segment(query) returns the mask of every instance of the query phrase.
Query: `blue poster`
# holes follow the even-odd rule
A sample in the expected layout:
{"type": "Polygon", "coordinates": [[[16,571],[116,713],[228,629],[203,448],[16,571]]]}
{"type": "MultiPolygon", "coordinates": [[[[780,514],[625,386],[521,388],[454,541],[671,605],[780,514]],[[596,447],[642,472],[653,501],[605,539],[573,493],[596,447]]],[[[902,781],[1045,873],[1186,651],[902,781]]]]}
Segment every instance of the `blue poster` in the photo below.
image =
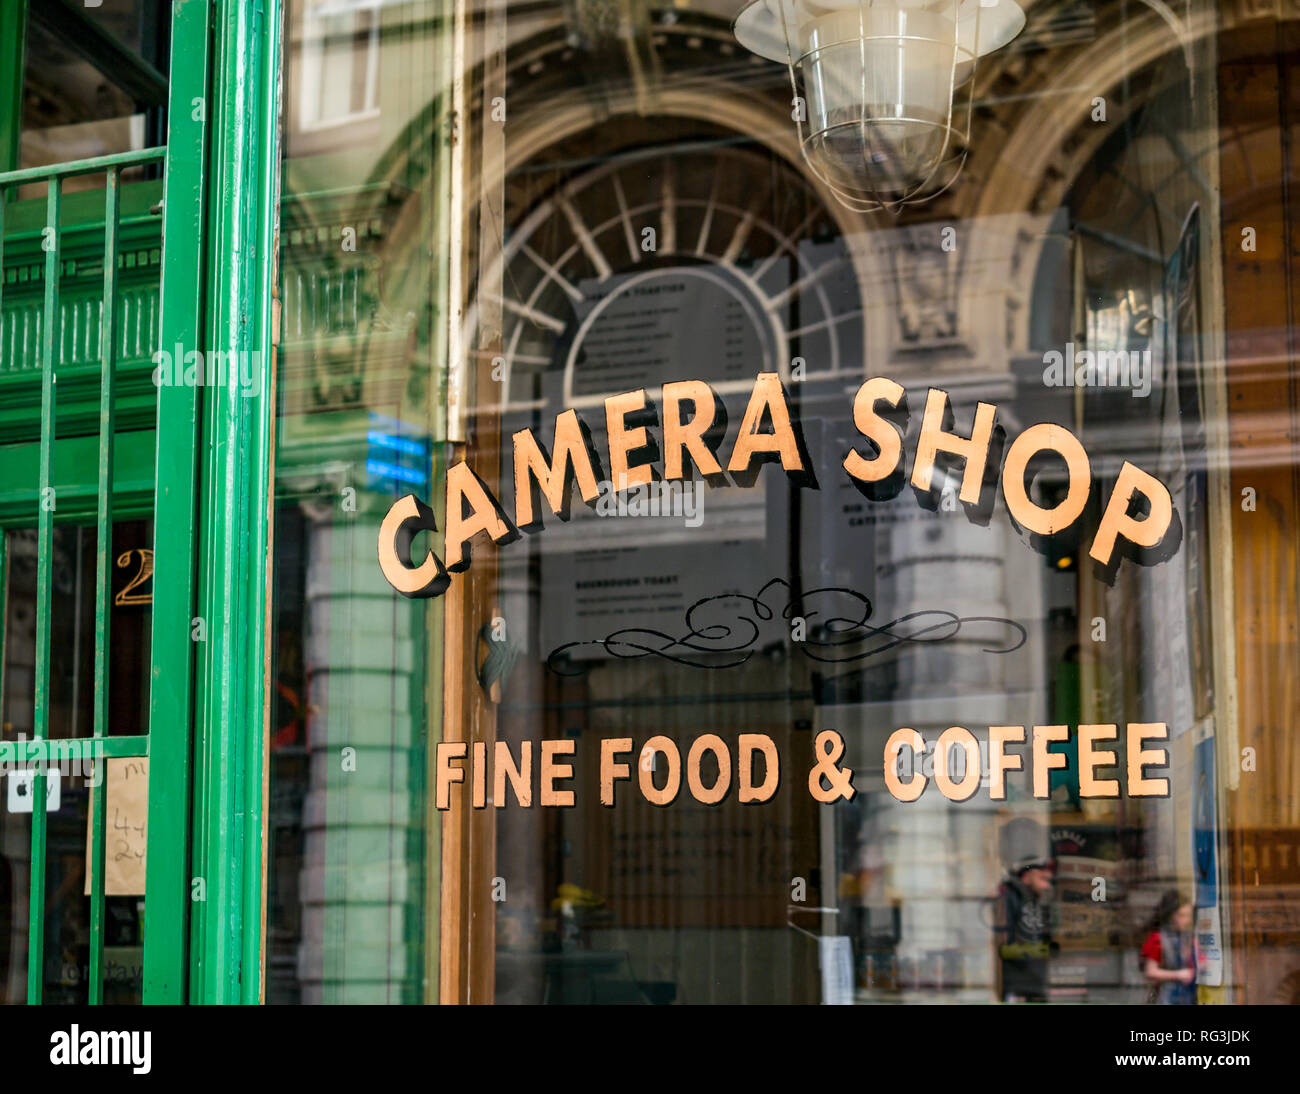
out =
{"type": "Polygon", "coordinates": [[[1196,744],[1194,752],[1194,774],[1192,808],[1193,856],[1196,908],[1216,908],[1218,903],[1217,860],[1217,823],[1214,737],[1209,737],[1196,744]]]}

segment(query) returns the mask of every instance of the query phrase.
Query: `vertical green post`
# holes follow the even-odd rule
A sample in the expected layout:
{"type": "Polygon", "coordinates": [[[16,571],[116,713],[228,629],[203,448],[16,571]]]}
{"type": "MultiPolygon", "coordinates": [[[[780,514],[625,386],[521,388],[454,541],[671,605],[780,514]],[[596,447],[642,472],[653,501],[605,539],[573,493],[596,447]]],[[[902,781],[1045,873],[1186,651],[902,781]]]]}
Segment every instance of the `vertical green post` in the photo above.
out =
{"type": "Polygon", "coordinates": [[[199,611],[208,637],[199,645],[200,691],[197,707],[195,875],[202,879],[206,899],[195,907],[190,999],[202,1002],[260,1002],[263,982],[263,944],[266,735],[271,558],[272,454],[275,400],[273,308],[278,216],[281,7],[279,0],[232,0],[218,8],[212,108],[211,213],[207,271],[209,318],[206,346],[253,367],[251,391],[227,384],[209,388],[204,399],[199,611]]]}
{"type": "MultiPolygon", "coordinates": [[[[0,315],[3,315],[3,301],[5,276],[3,259],[4,250],[5,217],[7,194],[5,186],[0,186],[0,315]]],[[[0,350],[3,350],[3,332],[0,328],[0,350]]],[[[0,645],[0,650],[4,649],[0,645]]]]}
{"type": "MultiPolygon", "coordinates": [[[[118,251],[119,171],[115,168],[107,172],[105,199],[104,277],[101,322],[101,386],[98,484],[95,622],[94,704],[93,735],[96,743],[106,736],[109,707],[109,651],[111,596],[110,571],[113,512],[112,500],[115,416],[115,340],[116,284],[118,251]]],[[[103,1003],[103,980],[105,825],[107,766],[100,756],[93,754],[97,776],[90,800],[90,847],[89,880],[90,913],[89,974],[89,1002],[93,1005],[103,1003]]]]}
{"type": "Polygon", "coordinates": [[[46,786],[43,747],[49,736],[50,696],[50,656],[52,597],[53,516],[57,501],[52,490],[52,468],[56,418],[55,374],[59,309],[59,285],[60,263],[59,234],[61,179],[56,176],[49,179],[46,223],[42,243],[45,253],[45,278],[41,336],[42,389],[39,480],[34,722],[33,740],[41,746],[32,750],[38,757],[33,779],[29,903],[28,971],[28,1003],[40,1004],[43,990],[46,824],[46,786]]]}
{"type": "MultiPolygon", "coordinates": [[[[190,827],[195,644],[192,634],[196,589],[199,390],[176,382],[158,385],[154,582],[152,619],[149,734],[150,764],[143,998],[146,1003],[183,1003],[186,998],[191,908],[190,827]]],[[[208,118],[210,0],[187,0],[173,4],[172,50],[173,63],[169,93],[167,158],[165,167],[160,349],[167,353],[195,351],[202,344],[203,274],[208,118]]]]}
{"type": "Polygon", "coordinates": [[[5,0],[0,6],[0,173],[15,170],[19,168],[25,57],[27,10],[27,0],[5,0]]]}
{"type": "Polygon", "coordinates": [[[5,630],[8,600],[8,535],[5,529],[0,528],[0,697],[5,694],[5,680],[3,651],[5,650],[5,630]]]}

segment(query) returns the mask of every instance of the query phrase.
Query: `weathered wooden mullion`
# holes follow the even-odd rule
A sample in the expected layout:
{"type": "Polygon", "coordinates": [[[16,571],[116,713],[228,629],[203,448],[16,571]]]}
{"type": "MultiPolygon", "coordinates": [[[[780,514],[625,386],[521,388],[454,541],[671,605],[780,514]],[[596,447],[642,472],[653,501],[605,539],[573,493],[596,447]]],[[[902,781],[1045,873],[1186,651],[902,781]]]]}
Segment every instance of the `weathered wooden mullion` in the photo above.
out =
{"type": "MultiPolygon", "coordinates": [[[[111,603],[110,560],[112,553],[112,478],[114,453],[115,363],[115,320],[118,252],[119,174],[115,167],[107,173],[105,197],[104,275],[101,322],[101,385],[97,527],[95,648],[93,737],[98,741],[106,737],[109,709],[109,648],[111,603]]],[[[90,851],[89,876],[90,911],[89,1003],[103,1003],[103,978],[105,831],[107,760],[94,759],[96,777],[90,798],[90,851]]]]}
{"type": "MultiPolygon", "coordinates": [[[[50,712],[50,656],[52,601],[52,571],[54,516],[57,500],[51,486],[56,414],[55,363],[59,309],[59,228],[61,197],[61,178],[53,177],[48,182],[47,215],[43,238],[45,287],[41,335],[42,392],[40,450],[40,491],[37,520],[38,532],[34,721],[34,739],[48,740],[50,712]]],[[[46,765],[40,761],[33,767],[28,950],[28,1003],[39,1004],[43,995],[46,823],[46,765]]]]}

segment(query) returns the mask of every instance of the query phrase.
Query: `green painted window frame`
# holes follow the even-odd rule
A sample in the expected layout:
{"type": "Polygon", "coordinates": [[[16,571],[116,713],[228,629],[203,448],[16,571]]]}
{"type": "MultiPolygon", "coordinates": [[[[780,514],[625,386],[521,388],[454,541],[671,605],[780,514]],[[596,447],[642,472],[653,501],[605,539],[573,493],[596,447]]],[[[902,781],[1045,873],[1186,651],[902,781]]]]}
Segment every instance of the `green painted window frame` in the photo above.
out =
{"type": "MultiPolygon", "coordinates": [[[[156,755],[150,786],[145,921],[145,1002],[178,998],[184,976],[185,933],[165,929],[176,864],[186,862],[188,763],[159,765],[179,753],[188,760],[193,657],[188,645],[189,611],[180,614],[171,587],[154,601],[148,734],[134,738],[106,738],[111,532],[114,517],[155,517],[155,553],[166,560],[154,583],[178,573],[177,591],[192,603],[193,549],[178,560],[175,546],[192,548],[196,484],[183,476],[199,442],[193,413],[184,443],[190,460],[169,458],[181,441],[175,403],[194,403],[194,392],[153,388],[151,350],[124,338],[125,283],[150,298],[159,279],[172,281],[169,301],[158,300],[157,343],[186,328],[186,284],[194,285],[198,266],[184,248],[173,246],[168,279],[161,267],[165,221],[174,225],[171,237],[179,240],[186,196],[193,212],[201,211],[201,189],[186,193],[171,182],[171,158],[160,149],[18,171],[29,4],[16,0],[0,13],[0,168],[0,285],[31,336],[19,341],[17,320],[0,380],[0,470],[0,533],[35,522],[38,527],[36,736],[48,729],[51,570],[50,547],[54,524],[94,519],[97,538],[94,735],[86,741],[0,745],[13,761],[96,747],[111,755],[156,755]],[[160,182],[121,183],[121,169],[162,160],[171,207],[159,218],[160,182]],[[62,309],[69,296],[99,307],[99,327],[78,331],[75,313],[62,309]],[[63,178],[104,173],[104,190],[63,196],[63,178]],[[48,193],[41,201],[3,200],[19,183],[45,182],[48,193]],[[98,360],[78,360],[81,334],[97,338],[98,360]],[[42,502],[51,486],[58,501],[57,514],[42,502]]],[[[41,1002],[44,970],[45,779],[34,779],[27,1001],[41,1002]]],[[[90,800],[90,1002],[103,1001],[105,801],[97,789],[90,800]]],[[[177,3],[173,46],[205,40],[208,24],[195,21],[191,4],[177,3]]],[[[172,86],[170,108],[192,109],[172,86]]],[[[148,300],[135,300],[137,321],[150,309],[148,300]]],[[[0,579],[7,554],[0,550],[0,579]]]]}
{"type": "MultiPolygon", "coordinates": [[[[203,399],[196,387],[153,385],[151,360],[121,361],[112,337],[116,308],[102,309],[101,361],[95,367],[60,366],[58,437],[55,433],[55,369],[62,355],[51,332],[57,324],[42,320],[38,367],[1,379],[0,435],[13,442],[0,447],[0,529],[36,524],[47,545],[55,522],[96,519],[100,543],[97,582],[104,602],[108,529],[113,515],[155,517],[155,559],[148,737],[113,740],[109,753],[132,748],[151,757],[143,999],[147,1003],[175,1003],[198,997],[191,971],[204,963],[188,942],[226,914],[219,902],[191,901],[191,833],[198,797],[194,792],[196,645],[191,639],[200,572],[198,538],[203,399]],[[38,504],[41,490],[53,485],[59,493],[57,518],[38,504]]],[[[158,198],[162,199],[160,269],[159,346],[211,347],[205,319],[220,309],[220,298],[209,299],[209,197],[224,192],[207,178],[211,141],[219,144],[216,163],[231,152],[208,123],[213,44],[223,40],[210,0],[173,0],[172,75],[164,181],[122,186],[116,168],[133,160],[132,154],[16,172],[27,5],[19,0],[0,14],[0,113],[11,122],[0,129],[0,167],[6,187],[106,169],[108,190],[64,197],[58,184],[38,202],[9,201],[8,233],[0,221],[0,247],[7,243],[20,262],[30,248],[40,266],[44,317],[59,315],[60,283],[79,257],[93,261],[98,248],[105,300],[116,300],[122,262],[102,262],[125,239],[159,237],[158,198]],[[52,224],[53,247],[41,246],[52,224]]],[[[43,940],[38,908],[29,935],[29,1002],[39,1002],[43,940]]],[[[48,644],[49,549],[39,551],[38,647],[48,644]]],[[[43,779],[37,778],[33,827],[43,829],[43,779]]],[[[107,646],[106,611],[98,612],[96,649],[107,646]]],[[[102,899],[92,904],[92,942],[102,918],[102,899]]],[[[222,5],[247,22],[253,4],[222,5]]],[[[38,710],[49,687],[38,672],[38,710]]],[[[97,653],[97,685],[103,682],[104,658],[97,653]]],[[[202,471],[220,479],[220,461],[202,471]]],[[[100,999],[92,970],[91,1000],[100,999]]],[[[227,57],[246,49],[227,44],[227,57]]],[[[107,689],[97,686],[97,710],[107,689]]]]}
{"type": "MultiPolygon", "coordinates": [[[[224,385],[206,389],[198,414],[198,526],[190,557],[198,560],[195,616],[205,620],[207,640],[196,644],[191,877],[203,882],[203,900],[190,900],[190,952],[186,997],[190,1002],[255,1004],[263,999],[266,886],[265,857],[270,654],[269,650],[274,421],[280,141],[279,108],[283,14],[281,0],[178,0],[174,9],[172,102],[167,183],[192,175],[194,186],[207,186],[195,230],[200,294],[192,343],[227,354],[258,354],[262,363],[250,392],[224,385]],[[203,94],[188,84],[200,74],[208,83],[203,94]],[[198,21],[213,29],[198,45],[198,21]],[[199,131],[186,123],[196,115],[206,120],[199,131]],[[193,108],[182,116],[180,104],[189,101],[193,108]]],[[[163,302],[167,306],[169,268],[164,271],[163,302]]],[[[174,208],[168,189],[168,228],[174,208]]],[[[159,434],[165,422],[160,401],[159,434]]]]}
{"type": "MultiPolygon", "coordinates": [[[[161,161],[163,151],[156,149],[0,174],[0,290],[20,294],[20,307],[31,319],[31,337],[20,342],[15,321],[10,353],[24,352],[20,368],[6,360],[10,397],[21,413],[22,400],[13,396],[40,386],[36,445],[10,444],[5,463],[19,490],[8,506],[9,519],[23,525],[35,520],[37,534],[34,709],[32,741],[0,743],[0,753],[10,765],[33,764],[28,917],[27,1002],[42,1002],[45,970],[47,826],[45,762],[60,758],[86,760],[101,755],[148,756],[149,735],[108,738],[108,671],[111,600],[109,572],[117,464],[118,309],[121,274],[121,170],[161,161]],[[55,525],[83,515],[92,498],[96,533],[93,726],[90,738],[50,740],[53,588],[53,538],[55,525]],[[82,231],[63,216],[63,184],[70,177],[104,173],[99,261],[98,330],[87,323],[78,330],[76,313],[63,310],[63,278],[76,271],[76,260],[64,260],[65,236],[82,231]],[[98,426],[95,437],[57,439],[56,380],[59,369],[88,380],[77,367],[78,349],[64,325],[71,317],[73,333],[97,336],[98,426]],[[17,233],[5,234],[8,198],[15,188],[30,181],[46,184],[44,223],[38,232],[26,231],[20,215],[17,233]],[[57,518],[59,487],[65,479],[72,498],[57,518]],[[4,264],[3,244],[10,243],[9,265],[4,264]],[[93,486],[86,471],[93,464],[95,470],[93,486]]],[[[88,816],[89,964],[89,1002],[102,1003],[105,923],[105,783],[101,778],[90,795],[88,816]]],[[[135,455],[139,475],[148,464],[137,443],[126,452],[135,455]]],[[[8,567],[7,529],[0,564],[8,567]]]]}
{"type": "MultiPolygon", "coordinates": [[[[109,514],[147,513],[153,500],[155,544],[148,748],[151,765],[143,994],[145,1003],[260,1002],[264,984],[266,762],[269,682],[268,640],[275,390],[274,344],[280,148],[279,99],[282,11],[279,0],[173,0],[172,57],[162,202],[159,345],[169,349],[257,353],[263,363],[252,391],[163,384],[155,393],[142,388],[140,405],[131,404],[132,372],[124,369],[120,400],[93,398],[116,362],[80,379],[85,391],[60,392],[59,437],[45,427],[0,449],[0,522],[29,523],[35,511],[48,543],[54,520],[33,508],[42,485],[68,483],[68,507],[60,500],[58,521],[94,513],[102,533],[109,514]],[[91,449],[97,451],[97,487],[84,474],[91,449]],[[104,411],[116,405],[122,413],[115,425],[104,411]]],[[[26,5],[20,0],[0,12],[0,105],[20,103],[26,5]]],[[[7,186],[29,179],[16,166],[19,111],[0,109],[0,171],[7,186]]],[[[43,211],[29,214],[34,230],[55,225],[57,238],[81,230],[63,216],[84,199],[63,204],[55,187],[43,211]]],[[[127,220],[156,203],[157,183],[121,186],[108,184],[127,220]]],[[[50,336],[42,342],[40,414],[53,422],[55,344],[50,336]]],[[[58,314],[59,247],[45,253],[45,313],[58,314]]],[[[31,179],[89,171],[85,162],[44,168],[31,179]]],[[[99,231],[119,218],[100,216],[99,231]]]]}

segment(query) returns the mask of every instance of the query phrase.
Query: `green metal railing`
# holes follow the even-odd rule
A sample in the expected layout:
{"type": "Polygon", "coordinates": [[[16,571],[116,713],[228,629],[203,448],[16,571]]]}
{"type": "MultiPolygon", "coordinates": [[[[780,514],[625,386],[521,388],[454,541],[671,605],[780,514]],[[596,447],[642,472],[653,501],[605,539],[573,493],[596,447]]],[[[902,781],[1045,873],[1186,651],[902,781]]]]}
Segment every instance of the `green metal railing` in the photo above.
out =
{"type": "MultiPolygon", "coordinates": [[[[110,576],[115,428],[116,323],[119,268],[119,224],[122,170],[165,161],[165,147],[0,174],[0,308],[4,292],[3,261],[6,200],[19,184],[45,183],[48,189],[41,243],[44,257],[40,344],[41,391],[37,531],[35,686],[33,740],[0,743],[0,758],[8,762],[8,770],[28,768],[33,772],[28,937],[27,1002],[41,1003],[44,977],[47,766],[60,763],[93,764],[97,775],[90,794],[88,876],[90,897],[89,1002],[99,1004],[103,997],[106,758],[148,756],[149,735],[108,737],[109,705],[110,576]],[[105,174],[103,226],[104,233],[96,524],[96,566],[93,729],[92,737],[50,740],[52,577],[55,499],[54,470],[60,306],[60,218],[63,180],[91,174],[105,174]]],[[[0,590],[5,589],[5,551],[0,551],[0,590]]]]}

